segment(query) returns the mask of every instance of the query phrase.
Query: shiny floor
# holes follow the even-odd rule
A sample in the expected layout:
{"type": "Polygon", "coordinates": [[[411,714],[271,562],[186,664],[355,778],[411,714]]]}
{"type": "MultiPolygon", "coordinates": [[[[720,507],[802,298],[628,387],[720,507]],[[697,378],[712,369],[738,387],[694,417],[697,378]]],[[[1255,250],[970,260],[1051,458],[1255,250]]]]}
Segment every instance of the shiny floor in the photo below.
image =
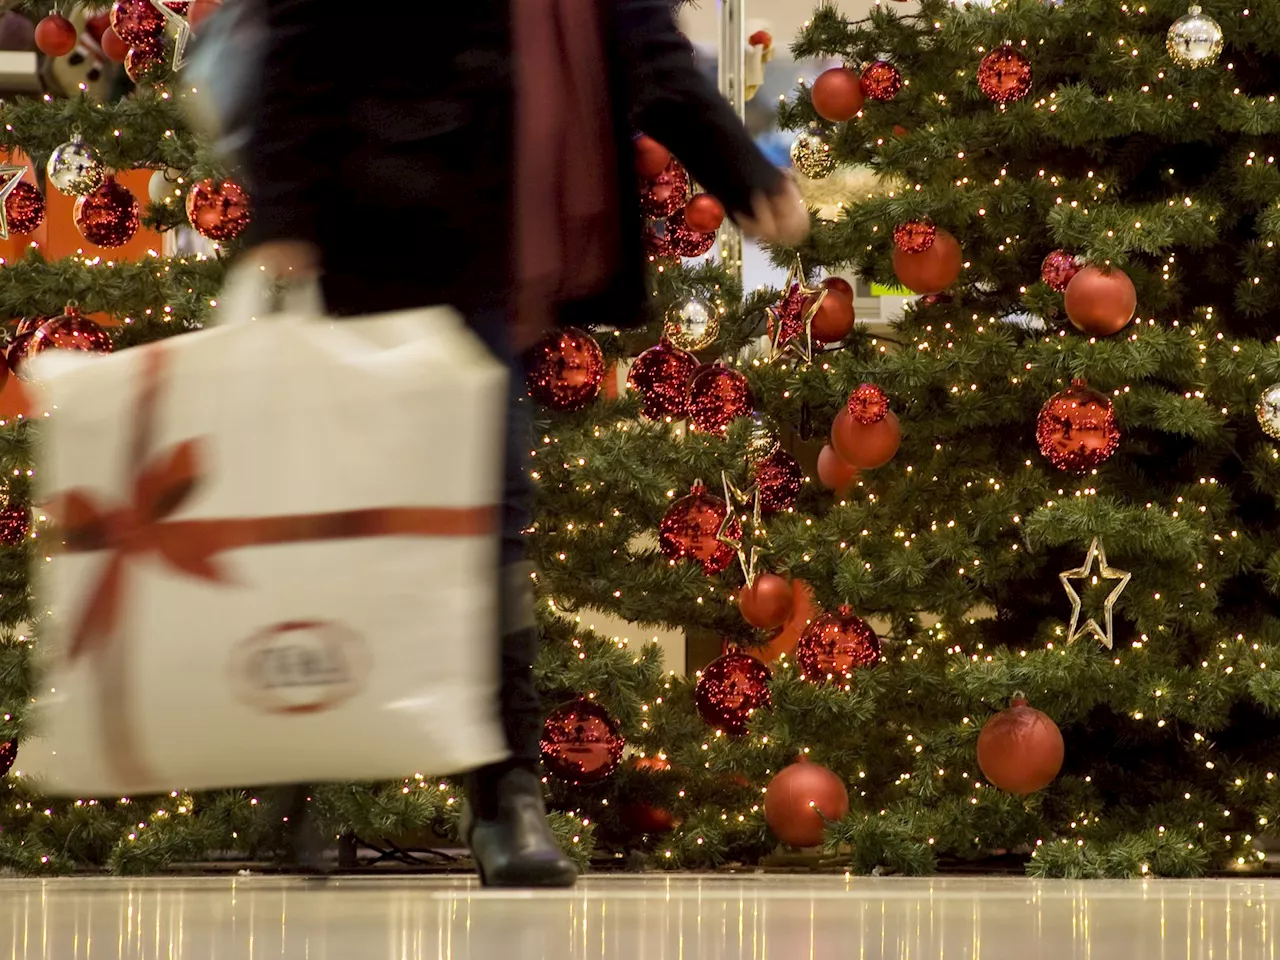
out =
{"type": "Polygon", "coordinates": [[[1274,960],[1279,881],[1129,882],[1040,882],[1018,879],[887,879],[757,876],[733,877],[652,876],[591,879],[572,892],[538,893],[482,891],[467,879],[356,879],[317,881],[254,878],[214,879],[0,881],[0,957],[25,960],[488,960],[1014,960],[1274,960]]]}

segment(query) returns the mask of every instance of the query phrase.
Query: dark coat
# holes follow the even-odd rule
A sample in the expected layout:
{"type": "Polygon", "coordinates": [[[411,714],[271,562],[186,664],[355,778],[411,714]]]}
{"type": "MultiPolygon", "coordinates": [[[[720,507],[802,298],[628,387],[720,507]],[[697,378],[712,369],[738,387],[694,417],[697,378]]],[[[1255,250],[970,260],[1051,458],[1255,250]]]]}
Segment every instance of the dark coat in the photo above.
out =
{"type": "MultiPolygon", "coordinates": [[[[362,21],[349,6],[329,0],[262,0],[271,35],[252,110],[253,130],[246,159],[255,206],[254,241],[297,239],[314,241],[322,250],[330,308],[348,315],[448,302],[465,311],[507,306],[513,288],[513,93],[509,0],[452,0],[431,4],[429,39],[389,7],[362,21]]],[[[670,148],[732,214],[749,211],[752,193],[777,188],[781,175],[756,148],[723,98],[695,67],[692,48],[676,27],[667,0],[599,0],[607,51],[621,195],[617,219],[624,262],[606,293],[590,301],[564,307],[563,321],[630,326],[642,321],[646,298],[631,136],[639,128],[670,148]]]]}

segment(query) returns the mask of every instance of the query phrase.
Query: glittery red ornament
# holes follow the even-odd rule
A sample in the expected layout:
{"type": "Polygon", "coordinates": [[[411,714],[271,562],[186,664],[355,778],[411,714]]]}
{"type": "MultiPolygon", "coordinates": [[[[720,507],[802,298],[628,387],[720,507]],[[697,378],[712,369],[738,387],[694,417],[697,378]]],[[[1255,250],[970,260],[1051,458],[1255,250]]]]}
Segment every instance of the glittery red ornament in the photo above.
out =
{"type": "Polygon", "coordinates": [[[5,358],[8,369],[20,379],[25,379],[24,362],[26,358],[29,345],[35,331],[16,334],[9,342],[5,351],[5,358]]]}
{"type": "Polygon", "coordinates": [[[647,217],[657,219],[668,217],[682,209],[687,201],[689,182],[687,173],[682,165],[673,158],[659,175],[651,181],[642,182],[640,188],[640,204],[642,213],[647,217]]]}
{"type": "Polygon", "coordinates": [[[679,419],[684,418],[688,397],[688,383],[699,365],[696,357],[663,339],[659,344],[644,351],[635,360],[628,374],[628,386],[641,394],[643,415],[654,419],[670,418],[679,419]]]}
{"type": "Polygon", "coordinates": [[[749,415],[754,407],[754,401],[749,384],[742,374],[718,362],[709,365],[690,379],[687,412],[691,425],[697,430],[708,433],[723,432],[732,421],[738,417],[749,415]]]}
{"type": "Polygon", "coordinates": [[[795,604],[793,587],[787,580],[773,573],[759,573],[751,585],[744,585],[739,592],[738,602],[740,611],[747,622],[758,629],[774,630],[784,625],[793,612],[795,604]]]}
{"type": "Polygon", "coordinates": [[[234,181],[206,179],[193,185],[188,192],[186,200],[186,212],[192,227],[205,237],[217,241],[225,241],[237,238],[251,223],[250,201],[248,193],[234,181]]]}
{"type": "Polygon", "coordinates": [[[901,428],[896,415],[890,410],[878,421],[868,424],[857,422],[846,406],[838,414],[833,424],[830,436],[831,444],[839,456],[847,463],[861,470],[875,469],[888,463],[899,449],[901,441],[901,428]]]}
{"type": "Polygon", "coordinates": [[[46,203],[44,196],[35,185],[27,181],[20,181],[5,199],[5,217],[9,232],[23,235],[32,233],[45,221],[46,203]]]}
{"type": "Polygon", "coordinates": [[[131,46],[162,40],[165,22],[163,15],[147,0],[116,0],[110,12],[110,25],[119,37],[131,46]]]}
{"type": "Polygon", "coordinates": [[[15,328],[15,336],[29,333],[33,333],[53,317],[33,316],[35,317],[25,317],[19,320],[15,328]]]}
{"type": "Polygon", "coordinates": [[[805,331],[804,316],[810,304],[809,296],[805,292],[802,284],[794,283],[767,313],[767,334],[770,340],[780,347],[802,337],[805,331]]]}
{"type": "Polygon", "coordinates": [[[1026,795],[1043,789],[1055,779],[1063,765],[1065,750],[1062,734],[1053,720],[1044,713],[1029,706],[1027,700],[1019,696],[1013,699],[1009,708],[991,717],[983,727],[977,742],[977,760],[986,779],[1001,790],[1018,795],[1026,795]]]}
{"type": "Polygon", "coordinates": [[[697,710],[707,724],[731,736],[739,736],[746,733],[750,719],[755,710],[771,705],[769,683],[772,677],[769,669],[759,659],[739,651],[734,651],[719,657],[703,669],[695,685],[694,697],[697,710]]]}
{"type": "Polygon", "coordinates": [[[714,246],[716,237],[715,232],[704,232],[691,228],[685,218],[684,211],[678,211],[667,218],[667,234],[674,252],[682,257],[690,258],[703,256],[714,246]]]}
{"type": "Polygon", "coordinates": [[[81,234],[87,241],[103,247],[115,247],[123,245],[135,235],[140,222],[139,205],[132,192],[117,182],[113,176],[106,176],[101,185],[87,195],[77,198],[74,207],[74,220],[81,234]]]}
{"type": "Polygon", "coordinates": [[[864,69],[860,81],[861,90],[867,98],[880,101],[892,100],[902,88],[902,75],[894,65],[885,60],[877,60],[864,69]]]}
{"type": "Polygon", "coordinates": [[[598,783],[608,778],[619,766],[625,745],[618,723],[602,706],[587,698],[581,698],[558,707],[546,719],[541,740],[541,757],[544,766],[550,774],[574,784],[598,783]]]}
{"type": "Polygon", "coordinates": [[[1027,95],[1032,85],[1032,65],[1028,58],[1007,44],[993,51],[983,58],[977,72],[978,85],[986,96],[997,103],[1006,103],[1021,99],[1027,95]]]}
{"type": "Polygon", "coordinates": [[[852,608],[844,606],[836,613],[824,613],[812,621],[802,635],[795,649],[795,658],[804,677],[815,682],[842,683],[851,679],[853,671],[873,665],[880,660],[880,639],[866,622],[854,614],[852,608]]]}
{"type": "Polygon", "coordinates": [[[889,413],[889,398],[883,389],[876,384],[862,383],[852,392],[846,403],[850,416],[859,423],[868,425],[880,422],[889,413]]]}
{"type": "Polygon", "coordinates": [[[163,41],[149,41],[130,46],[124,60],[125,71],[130,80],[137,84],[155,80],[162,74],[168,63],[165,47],[163,41]]]}
{"type": "Polygon", "coordinates": [[[62,315],[49,320],[36,331],[27,348],[27,356],[34,356],[47,350],[53,349],[108,353],[113,350],[113,341],[105,329],[89,318],[82,316],[74,306],[67,306],[62,315]]]}
{"type": "Polygon", "coordinates": [[[116,63],[124,63],[130,48],[128,44],[117,34],[113,28],[108,27],[103,33],[100,44],[104,54],[108,59],[116,63]]]}
{"type": "Polygon", "coordinates": [[[858,468],[844,461],[830,444],[825,444],[819,454],[817,465],[817,471],[820,482],[828,489],[838,494],[842,495],[848,491],[856,481],[860,472],[858,468]]]}
{"type": "Polygon", "coordinates": [[[26,506],[7,502],[0,510],[0,543],[10,546],[18,545],[26,539],[30,531],[30,509],[26,506]]]}
{"type": "Polygon", "coordinates": [[[811,91],[811,100],[815,111],[823,118],[832,122],[842,122],[853,118],[863,107],[864,97],[860,84],[860,79],[855,72],[845,67],[837,67],[826,70],[814,80],[811,91]]]}
{"type": "Polygon", "coordinates": [[[1117,333],[1130,323],[1137,309],[1137,296],[1134,284],[1125,272],[1117,268],[1102,268],[1090,265],[1082,268],[1068,283],[1064,298],[1065,310],[1072,324],[1078,329],[1093,336],[1104,337],[1117,333]]]}
{"type": "Polygon", "coordinates": [[[824,843],[826,824],[843,818],[849,812],[849,800],[846,785],[832,772],[821,765],[802,759],[798,762],[783,768],[770,782],[765,793],[764,806],[765,819],[770,829],[781,842],[797,847],[815,847],[824,843]]]}
{"type": "Polygon", "coordinates": [[[673,246],[670,236],[666,233],[659,233],[652,222],[646,222],[642,229],[642,248],[647,259],[652,263],[674,263],[678,256],[673,246]]]}
{"type": "Polygon", "coordinates": [[[698,193],[692,197],[686,205],[684,212],[684,221],[691,229],[702,232],[713,232],[719,229],[725,217],[725,209],[718,199],[707,193],[698,193]]]}
{"type": "Polygon", "coordinates": [[[71,53],[77,45],[78,32],[72,22],[60,14],[52,13],[39,20],[34,32],[35,46],[43,53],[51,57],[60,57],[71,53]]]}
{"type": "MultiPolygon", "coordinates": [[[[727,569],[736,556],[735,549],[717,538],[728,512],[728,507],[723,499],[707,493],[702,483],[695,483],[689,494],[673,503],[659,524],[659,548],[669,560],[676,561],[687,558],[699,563],[706,574],[711,575],[727,569]]],[[[726,533],[735,537],[740,535],[741,528],[735,519],[726,533]]]]}
{"type": "MultiPolygon", "coordinates": [[[[819,344],[836,343],[846,338],[852,331],[855,320],[853,300],[842,295],[835,289],[827,288],[811,319],[810,328],[812,339],[819,344]]],[[[813,306],[814,297],[806,299],[804,310],[808,311],[813,306]]]]}
{"type": "Polygon", "coordinates": [[[16,760],[18,745],[16,740],[9,740],[0,745],[0,776],[6,775],[13,766],[16,760]]]}
{"type": "Polygon", "coordinates": [[[937,226],[927,221],[908,221],[895,227],[893,234],[895,245],[897,249],[907,253],[923,253],[934,245],[937,234],[937,226]]]}
{"type": "Polygon", "coordinates": [[[1042,262],[1040,274],[1042,281],[1052,289],[1058,292],[1064,292],[1069,282],[1080,271],[1080,266],[1075,257],[1065,250],[1058,249],[1049,253],[1042,262]]]}
{"type": "Polygon", "coordinates": [[[636,171],[640,177],[649,180],[657,178],[668,166],[673,161],[670,151],[651,137],[641,134],[634,139],[635,159],[636,171]]]}
{"type": "Polygon", "coordinates": [[[1059,470],[1083,473],[1097,467],[1111,456],[1118,447],[1121,435],[1110,399],[1103,394],[1090,388],[1084,380],[1076,380],[1071,387],[1050,398],[1041,409],[1037,423],[1037,439],[1041,453],[1059,470]]]}
{"type": "Polygon", "coordinates": [[[761,460],[754,473],[754,479],[760,488],[760,501],[762,512],[768,514],[783,511],[793,506],[802,486],[803,472],[797,460],[790,454],[777,447],[761,460]]]}
{"type": "Polygon", "coordinates": [[[954,283],[959,276],[963,265],[962,251],[957,239],[946,230],[938,229],[932,245],[921,253],[912,253],[895,247],[892,258],[894,271],[901,283],[916,294],[939,294],[954,283]]]}
{"type": "Polygon", "coordinates": [[[528,356],[527,384],[529,395],[541,405],[560,411],[576,411],[589,405],[599,394],[605,373],[605,362],[599,346],[589,334],[576,328],[564,328],[547,334],[531,350],[528,356]]]}

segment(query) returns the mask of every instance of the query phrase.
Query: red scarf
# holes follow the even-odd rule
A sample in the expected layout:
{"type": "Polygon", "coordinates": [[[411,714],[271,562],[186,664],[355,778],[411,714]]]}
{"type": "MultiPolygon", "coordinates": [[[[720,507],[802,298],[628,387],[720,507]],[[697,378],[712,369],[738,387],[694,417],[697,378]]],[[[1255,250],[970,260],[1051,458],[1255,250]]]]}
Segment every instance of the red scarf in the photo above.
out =
{"type": "Polygon", "coordinates": [[[601,292],[612,277],[619,260],[616,159],[598,0],[512,0],[513,45],[516,63],[516,140],[515,173],[517,294],[517,347],[527,346],[554,323],[557,306],[601,292]]]}

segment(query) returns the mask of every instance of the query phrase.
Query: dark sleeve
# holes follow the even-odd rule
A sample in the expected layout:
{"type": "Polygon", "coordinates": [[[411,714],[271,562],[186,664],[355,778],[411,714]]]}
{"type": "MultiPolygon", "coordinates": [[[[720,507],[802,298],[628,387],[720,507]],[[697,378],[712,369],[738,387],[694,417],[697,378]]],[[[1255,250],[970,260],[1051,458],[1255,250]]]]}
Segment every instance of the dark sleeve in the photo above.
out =
{"type": "Polygon", "coordinates": [[[343,105],[339,98],[337,80],[343,60],[338,39],[340,19],[329,8],[343,8],[331,0],[238,0],[257,4],[267,36],[250,110],[252,129],[245,157],[255,206],[253,240],[257,242],[286,239],[318,241],[323,206],[338,182],[333,160],[339,144],[343,105]]]}
{"type": "Polygon", "coordinates": [[[726,100],[696,68],[692,46],[678,30],[668,0],[614,0],[630,113],[635,126],[670,149],[708,191],[721,200],[731,214],[750,213],[752,193],[775,191],[784,177],[756,146],[726,100]]]}

